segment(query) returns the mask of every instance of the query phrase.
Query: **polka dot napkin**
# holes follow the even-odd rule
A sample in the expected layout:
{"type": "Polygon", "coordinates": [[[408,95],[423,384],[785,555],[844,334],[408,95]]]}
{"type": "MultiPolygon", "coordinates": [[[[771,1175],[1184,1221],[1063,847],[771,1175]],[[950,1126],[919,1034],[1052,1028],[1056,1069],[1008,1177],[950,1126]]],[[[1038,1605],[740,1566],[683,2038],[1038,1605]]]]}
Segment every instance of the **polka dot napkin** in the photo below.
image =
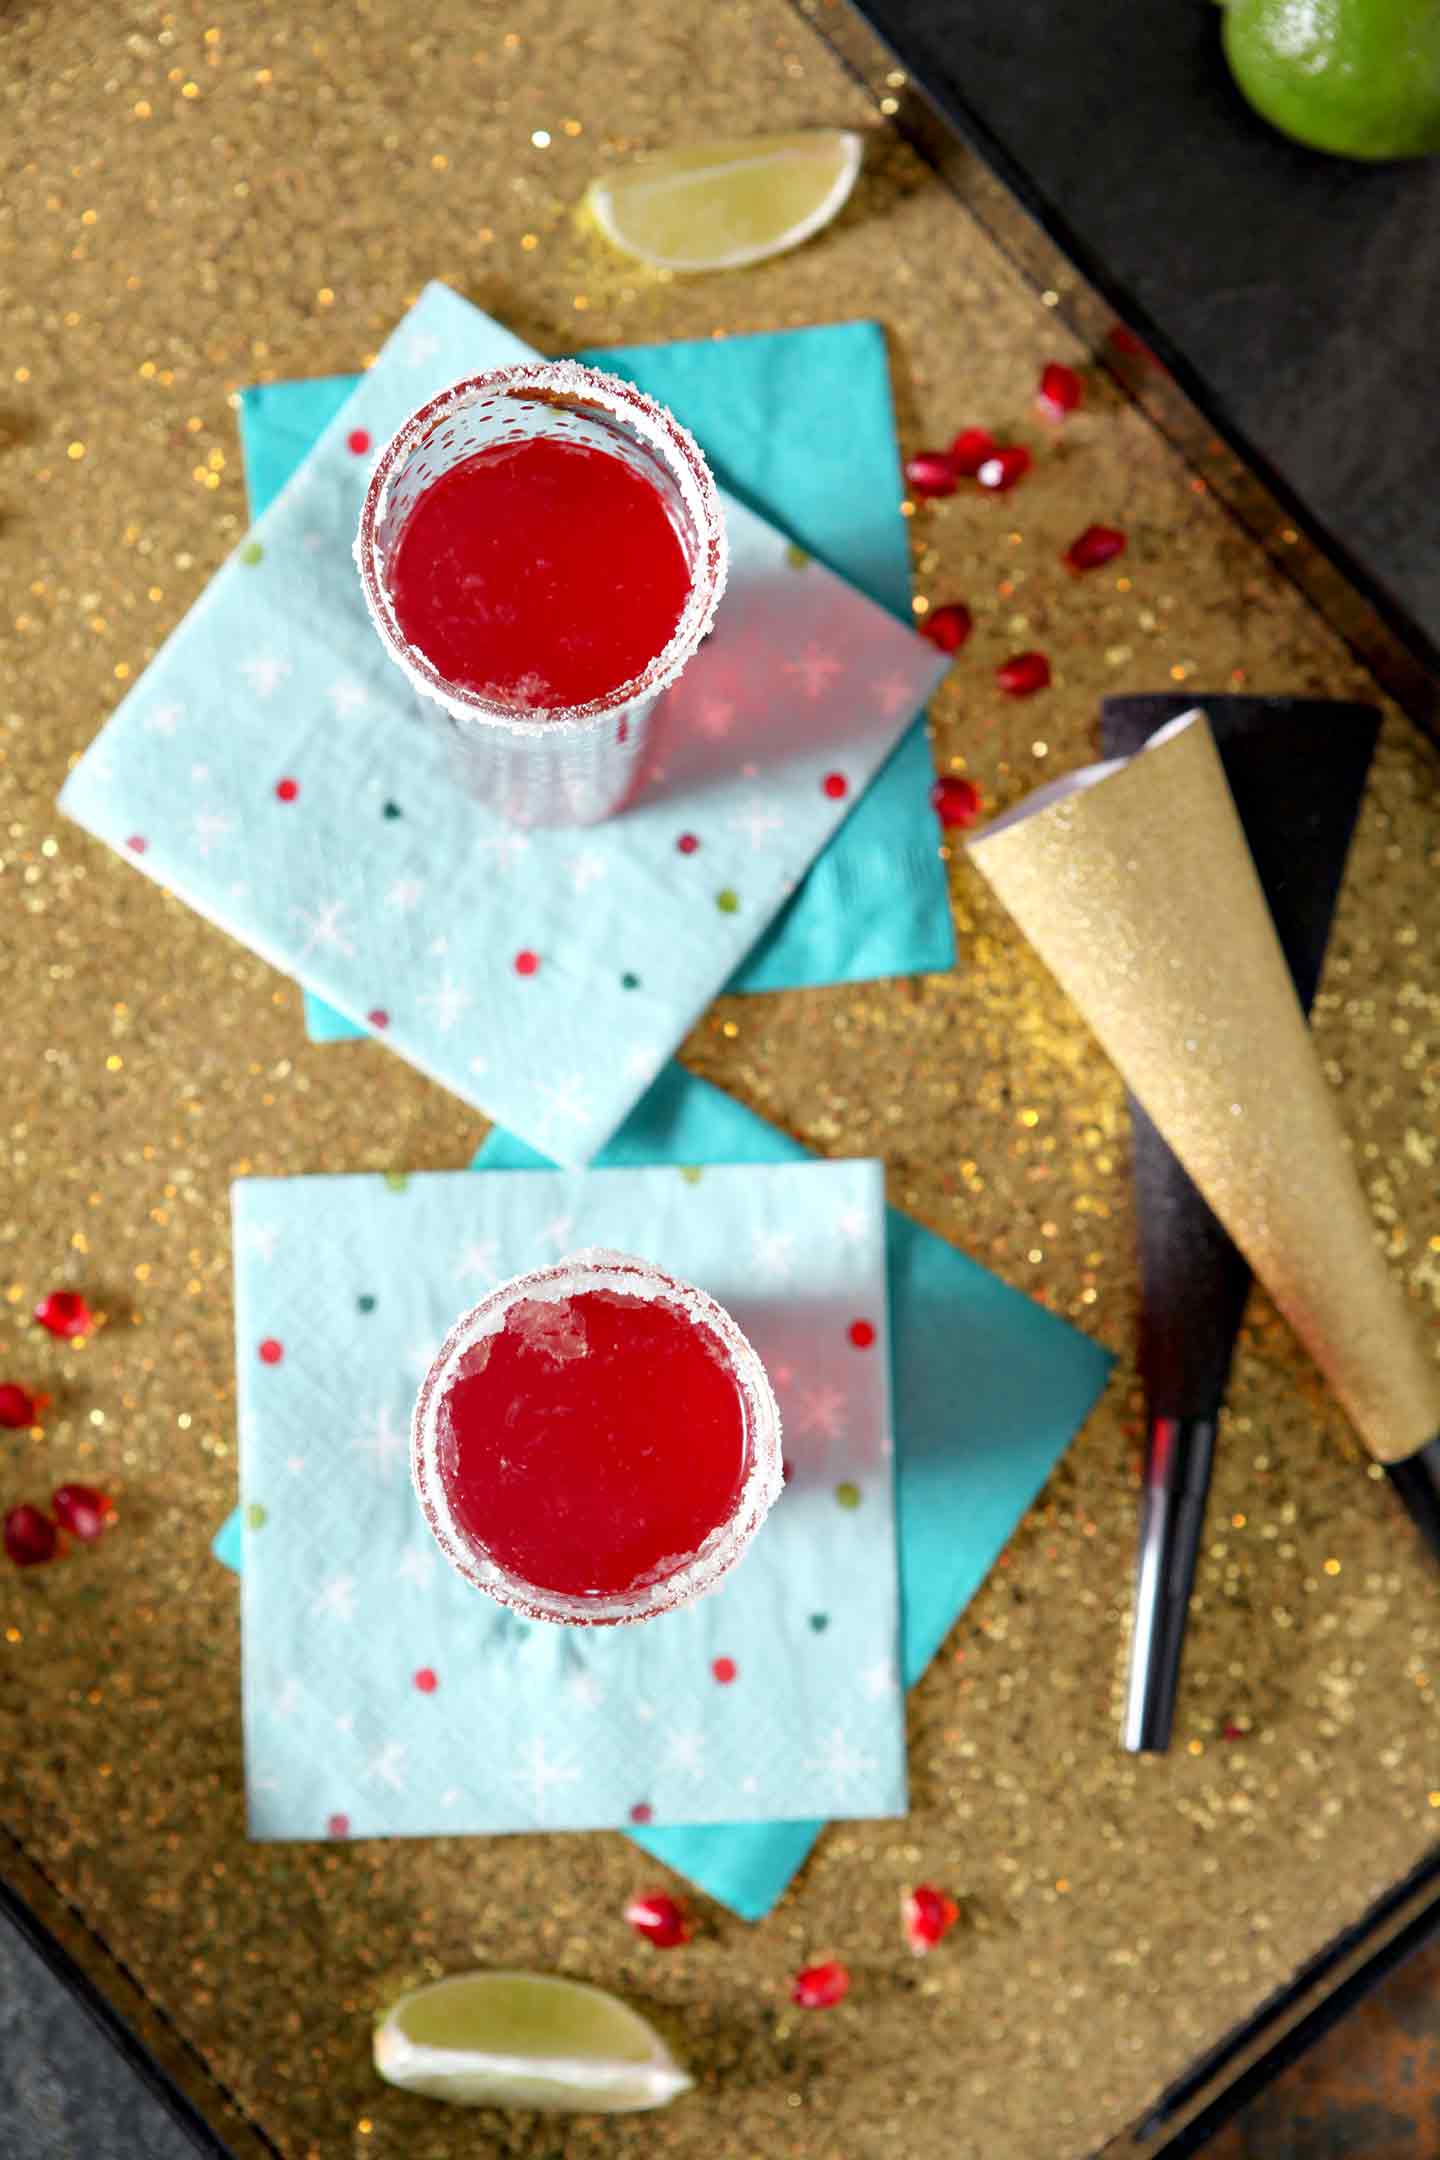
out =
{"type": "Polygon", "coordinates": [[[412,408],[456,376],[525,356],[519,342],[442,285],[428,288],[290,482],[242,542],[71,775],[60,800],[67,813],[237,937],[507,1128],[566,1164],[588,1162],[624,1120],[700,1013],[737,968],[893,750],[947,664],[932,647],[736,501],[726,500],[733,568],[716,630],[668,697],[669,770],[624,816],[581,832],[515,832],[452,781],[446,742],[378,648],[348,552],[374,454],[412,408]]]}
{"type": "Polygon", "coordinates": [[[243,1692],[249,1827],[260,1838],[399,1835],[903,1814],[906,1800],[890,1409],[884,1180],[876,1162],[807,1163],[240,1181],[234,1190],[243,1560],[243,1692]],[[638,1627],[586,1630],[524,1623],[460,1580],[441,1559],[411,1493],[407,1426],[417,1384],[452,1320],[494,1281],[592,1244],[639,1252],[720,1298],[760,1350],[781,1402],[789,1482],[744,1559],[711,1597],[638,1627]]]}

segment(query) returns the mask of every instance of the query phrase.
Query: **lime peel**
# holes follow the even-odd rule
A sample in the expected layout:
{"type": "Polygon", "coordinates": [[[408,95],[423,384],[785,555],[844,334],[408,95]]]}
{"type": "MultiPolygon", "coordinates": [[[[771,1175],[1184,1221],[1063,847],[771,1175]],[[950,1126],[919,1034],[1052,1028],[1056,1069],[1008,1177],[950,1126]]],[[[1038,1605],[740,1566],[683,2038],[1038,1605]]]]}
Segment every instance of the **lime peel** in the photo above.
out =
{"type": "Polygon", "coordinates": [[[647,2020],[606,1990],[550,1975],[507,1970],[456,1975],[404,1995],[377,2024],[373,2038],[374,2063],[381,2077],[400,2088],[458,2105],[526,2108],[552,2112],[619,2113],[659,2108],[694,2084],[647,2020]]]}

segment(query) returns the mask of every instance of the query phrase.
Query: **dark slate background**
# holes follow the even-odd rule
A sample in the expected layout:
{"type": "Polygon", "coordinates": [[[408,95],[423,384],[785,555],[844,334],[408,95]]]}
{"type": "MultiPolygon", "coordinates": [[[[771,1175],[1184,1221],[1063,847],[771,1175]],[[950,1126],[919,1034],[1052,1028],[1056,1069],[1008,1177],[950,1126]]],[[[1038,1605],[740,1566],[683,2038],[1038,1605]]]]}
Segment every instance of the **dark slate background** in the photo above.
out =
{"type": "Polygon", "coordinates": [[[1099,272],[1122,317],[1127,294],[1150,319],[1162,357],[1177,352],[1231,439],[1272,466],[1318,531],[1336,539],[1373,588],[1440,650],[1440,159],[1376,166],[1328,158],[1289,142],[1255,117],[1232,82],[1220,45],[1220,8],[1206,0],[864,0],[860,12],[978,149],[1002,152],[1002,177],[1023,176],[1023,198],[1085,271],[1099,272]]]}

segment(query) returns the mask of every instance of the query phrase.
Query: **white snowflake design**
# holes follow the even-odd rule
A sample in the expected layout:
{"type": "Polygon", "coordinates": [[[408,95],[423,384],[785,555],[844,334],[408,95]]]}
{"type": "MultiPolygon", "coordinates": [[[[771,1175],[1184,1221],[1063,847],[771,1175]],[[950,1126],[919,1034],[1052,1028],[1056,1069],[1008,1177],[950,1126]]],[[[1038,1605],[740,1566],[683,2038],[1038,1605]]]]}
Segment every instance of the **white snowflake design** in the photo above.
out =
{"type": "Polygon", "coordinates": [[[317,950],[334,951],[346,957],[353,957],[355,950],[344,918],[348,911],[348,904],[339,900],[329,900],[310,910],[293,910],[305,933],[300,949],[302,958],[317,950]]]}
{"type": "Polygon", "coordinates": [[[661,1770],[687,1776],[694,1782],[702,1781],[704,1774],[704,1759],[705,1737],[701,1731],[676,1732],[668,1738],[660,1763],[661,1770]]]}
{"type": "Polygon", "coordinates": [[[418,1546],[407,1546],[396,1565],[394,1572],[395,1579],[413,1583],[421,1589],[428,1588],[433,1577],[436,1561],[436,1551],[418,1546]]]}
{"type": "Polygon", "coordinates": [[[782,831],[785,826],[785,819],[774,807],[757,801],[736,814],[729,820],[730,829],[747,835],[752,852],[759,852],[764,848],[770,835],[782,831]]]}
{"type": "Polygon", "coordinates": [[[568,1129],[586,1122],[593,1113],[593,1107],[585,1086],[584,1075],[570,1072],[551,1082],[540,1082],[539,1089],[541,1104],[540,1120],[543,1131],[548,1133],[558,1128],[568,1129]]]}
{"type": "Polygon", "coordinates": [[[551,1790],[577,1783],[580,1771],[567,1761],[549,1759],[543,1736],[537,1736],[520,1747],[517,1755],[514,1779],[529,1800],[537,1820],[544,1821],[549,1814],[551,1790]]]}
{"type": "Polygon", "coordinates": [[[402,878],[391,883],[385,894],[386,909],[408,912],[416,906],[423,896],[425,888],[420,881],[412,878],[402,878]]]}
{"type": "Polygon", "coordinates": [[[370,704],[370,692],[365,686],[351,679],[342,679],[328,687],[324,694],[334,708],[337,717],[344,717],[354,711],[362,710],[370,704]]]}
{"type": "Polygon", "coordinates": [[[860,1782],[877,1767],[875,1761],[852,1746],[843,1728],[837,1725],[824,1743],[819,1754],[809,1759],[804,1766],[807,1771],[829,1781],[837,1793],[848,1794],[853,1785],[860,1782]]]}
{"type": "Polygon", "coordinates": [[[812,703],[822,697],[836,678],[843,674],[843,665],[841,661],[812,642],[797,660],[783,663],[783,672],[797,682],[806,698],[812,703]]]}
{"type": "Polygon", "coordinates": [[[582,896],[592,884],[603,881],[608,874],[608,866],[603,856],[592,850],[585,850],[573,858],[567,867],[573,889],[577,896],[582,896]]]}
{"type": "Polygon", "coordinates": [[[449,1035],[464,1012],[472,1002],[471,995],[447,972],[435,989],[421,994],[417,1002],[432,1014],[438,1031],[443,1035],[449,1035]]]}
{"type": "Polygon", "coordinates": [[[752,1263],[772,1281],[788,1282],[793,1269],[793,1250],[796,1236],[793,1232],[762,1229],[754,1232],[751,1251],[752,1263]]]}
{"type": "Polygon", "coordinates": [[[408,1433],[394,1422],[388,1406],[382,1405],[373,1415],[369,1424],[352,1442],[352,1451],[365,1456],[376,1471],[383,1474],[388,1472],[392,1463],[403,1459],[408,1449],[408,1433]]]}
{"type": "Polygon", "coordinates": [[[487,1286],[499,1280],[498,1245],[494,1239],[473,1239],[464,1244],[456,1263],[456,1274],[462,1282],[478,1281],[487,1286]]]}
{"type": "Polygon", "coordinates": [[[312,1614],[334,1617],[346,1623],[355,1618],[355,1578],[349,1575],[340,1575],[325,1579],[310,1600],[312,1614]]]}
{"type": "Polygon", "coordinates": [[[216,844],[233,830],[233,821],[220,812],[212,810],[198,812],[192,822],[192,828],[201,858],[208,857],[216,844]]]}
{"type": "Polygon", "coordinates": [[[730,733],[734,722],[735,706],[729,701],[710,698],[701,703],[694,717],[694,723],[701,733],[712,739],[722,739],[730,733]]]}
{"type": "Polygon", "coordinates": [[[841,1390],[827,1386],[804,1391],[798,1408],[792,1413],[796,1434],[818,1434],[828,1440],[839,1437],[847,1398],[841,1390]]]}
{"type": "Polygon", "coordinates": [[[173,737],[179,723],[186,718],[186,709],[178,703],[168,703],[150,709],[143,718],[142,725],[145,731],[167,737],[173,737]]]}
{"type": "Polygon", "coordinates": [[[391,1740],[383,1744],[368,1761],[362,1773],[365,1783],[383,1785],[395,1792],[403,1792],[406,1784],[407,1748],[403,1743],[391,1740]]]}
{"type": "Polygon", "coordinates": [[[293,671],[290,662],[270,654],[262,654],[239,664],[241,670],[257,697],[268,700],[293,671]]]}
{"type": "Polygon", "coordinates": [[[894,718],[913,703],[918,705],[919,701],[913,686],[900,677],[892,677],[876,682],[871,686],[886,719],[894,718]]]}

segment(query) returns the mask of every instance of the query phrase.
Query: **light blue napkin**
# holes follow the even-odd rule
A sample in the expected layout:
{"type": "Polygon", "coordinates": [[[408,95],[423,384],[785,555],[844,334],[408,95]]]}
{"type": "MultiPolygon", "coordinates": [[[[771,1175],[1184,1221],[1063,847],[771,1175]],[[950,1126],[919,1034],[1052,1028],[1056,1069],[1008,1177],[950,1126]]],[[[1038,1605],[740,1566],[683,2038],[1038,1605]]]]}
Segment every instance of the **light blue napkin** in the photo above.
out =
{"type": "MultiPolygon", "coordinates": [[[[886,1211],[902,1619],[900,1665],[905,1686],[916,1683],[1103,1389],[1112,1359],[1098,1345],[896,1210],[886,1211]]],[[[802,1145],[713,1087],[672,1064],[601,1158],[608,1164],[803,1161],[802,1145]]],[[[814,1820],[631,1830],[647,1849],[745,1918],[759,1919],[774,1906],[825,1825],[814,1820]]],[[[495,1132],[476,1156],[477,1169],[540,1167],[544,1160],[503,1132],[495,1132]]],[[[233,1538],[232,1517],[219,1536],[233,1538]]]]}
{"type": "Polygon", "coordinates": [[[240,1181],[233,1187],[240,1468],[244,1546],[242,1629],[246,1776],[251,1834],[260,1838],[413,1835],[797,1816],[820,1804],[852,1816],[905,1812],[903,1695],[900,1687],[882,1166],[873,1162],[798,1163],[496,1175],[339,1176],[240,1181]],[[469,1586],[442,1559],[413,1499],[407,1435],[416,1387],[458,1314],[496,1282],[595,1245],[640,1254],[716,1295],[758,1349],[781,1402],[789,1480],[752,1547],[712,1595],[636,1628],[528,1626],[469,1586]]]}
{"type": "Polygon", "coordinates": [[[725,498],[731,572],[717,626],[665,698],[666,770],[623,815],[588,829],[517,832],[465,792],[451,773],[451,732],[423,711],[369,625],[348,548],[375,455],[410,410],[460,375],[522,356],[520,343],[444,286],[430,286],[295,476],[218,574],[66,782],[61,806],[81,824],[456,1093],[561,1161],[581,1165],[604,1145],[784,903],[888,758],[947,664],[933,648],[734,499],[725,498]]]}
{"type": "MultiPolygon", "coordinates": [[[[577,356],[634,382],[674,410],[696,432],[722,484],[901,620],[909,620],[910,571],[884,335],[875,322],[851,322],[772,333],[649,347],[596,349],[577,356]]],[[[954,940],[929,793],[934,773],[923,722],[917,722],[728,987],[735,990],[765,990],[945,969],[954,961],[954,940]]],[[[239,425],[251,514],[257,518],[281,490],[361,379],[346,376],[264,385],[242,392],[239,425]]],[[[306,1026],[316,1041],[341,1040],[362,1032],[308,992],[306,1026]]]]}

